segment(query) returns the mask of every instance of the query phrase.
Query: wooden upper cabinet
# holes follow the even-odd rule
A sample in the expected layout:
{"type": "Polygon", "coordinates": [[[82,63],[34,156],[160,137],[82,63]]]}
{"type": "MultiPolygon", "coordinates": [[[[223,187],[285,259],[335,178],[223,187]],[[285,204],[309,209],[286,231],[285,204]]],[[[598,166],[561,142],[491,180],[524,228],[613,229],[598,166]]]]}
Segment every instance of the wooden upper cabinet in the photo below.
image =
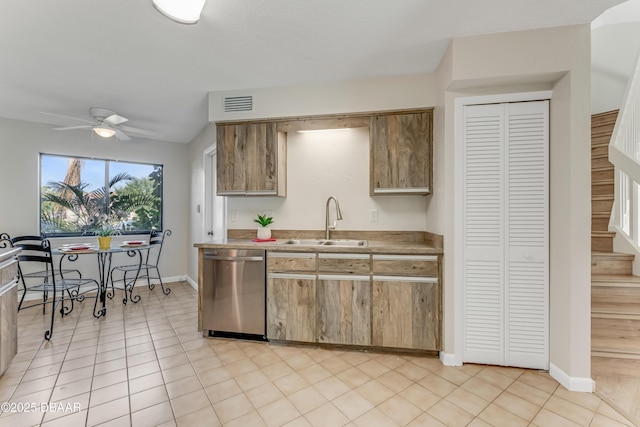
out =
{"type": "Polygon", "coordinates": [[[249,123],[245,124],[217,124],[217,195],[264,195],[286,196],[286,132],[276,132],[276,123],[249,123]]]}
{"type": "Polygon", "coordinates": [[[432,168],[433,110],[420,112],[371,115],[370,128],[370,195],[399,194],[415,194],[424,195],[431,194],[432,168]]]}

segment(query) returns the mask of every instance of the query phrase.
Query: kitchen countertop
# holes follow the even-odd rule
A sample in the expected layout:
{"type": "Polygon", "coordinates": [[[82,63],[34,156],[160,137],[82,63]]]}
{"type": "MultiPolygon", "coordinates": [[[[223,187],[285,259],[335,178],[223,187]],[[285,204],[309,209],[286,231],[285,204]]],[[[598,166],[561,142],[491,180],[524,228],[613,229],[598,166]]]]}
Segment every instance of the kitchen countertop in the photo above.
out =
{"type": "Polygon", "coordinates": [[[249,239],[228,239],[215,241],[198,243],[194,244],[194,247],[205,249],[262,249],[270,251],[287,252],[339,253],[351,253],[392,254],[423,255],[439,255],[443,254],[443,249],[423,242],[412,242],[368,240],[368,246],[327,246],[317,245],[285,244],[283,243],[291,239],[279,239],[274,242],[254,242],[249,239]]]}
{"type": "Polygon", "coordinates": [[[0,264],[1,264],[5,261],[10,259],[16,256],[21,250],[20,248],[14,248],[8,247],[10,248],[0,248],[0,264]]]}

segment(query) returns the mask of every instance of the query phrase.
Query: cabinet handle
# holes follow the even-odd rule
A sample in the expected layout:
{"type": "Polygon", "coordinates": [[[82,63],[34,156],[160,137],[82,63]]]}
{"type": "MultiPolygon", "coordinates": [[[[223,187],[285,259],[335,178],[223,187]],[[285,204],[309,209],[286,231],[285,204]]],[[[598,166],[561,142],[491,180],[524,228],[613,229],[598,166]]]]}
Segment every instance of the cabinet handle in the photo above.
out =
{"type": "Polygon", "coordinates": [[[374,261],[437,261],[438,257],[434,255],[427,255],[423,256],[419,255],[375,255],[374,253],[373,258],[374,261]]]}
{"type": "Polygon", "coordinates": [[[365,281],[369,282],[370,281],[370,277],[369,276],[357,275],[318,275],[318,280],[346,280],[361,281],[365,281]]]}
{"type": "Polygon", "coordinates": [[[228,257],[218,256],[204,255],[204,259],[212,260],[229,261],[234,262],[247,261],[251,262],[256,261],[263,261],[264,257],[228,257]]]}
{"type": "Polygon", "coordinates": [[[275,273],[268,273],[267,278],[278,279],[298,279],[315,280],[316,276],[315,275],[303,274],[297,274],[275,273]]]}
{"type": "Polygon", "coordinates": [[[374,188],[374,194],[383,194],[404,193],[427,193],[431,190],[427,187],[414,187],[412,188],[374,188]]]}
{"type": "Polygon", "coordinates": [[[372,281],[393,281],[423,283],[438,283],[438,279],[434,277],[414,277],[392,276],[373,276],[372,281]]]}

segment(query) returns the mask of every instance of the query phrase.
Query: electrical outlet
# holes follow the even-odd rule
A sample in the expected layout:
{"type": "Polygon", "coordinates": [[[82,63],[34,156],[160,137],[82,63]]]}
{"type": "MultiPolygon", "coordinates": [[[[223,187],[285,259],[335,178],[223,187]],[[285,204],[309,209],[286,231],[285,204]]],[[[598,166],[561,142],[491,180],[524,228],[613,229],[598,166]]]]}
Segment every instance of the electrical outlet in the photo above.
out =
{"type": "Polygon", "coordinates": [[[263,215],[267,216],[268,217],[273,217],[273,211],[271,210],[265,210],[264,212],[263,210],[263,215]]]}
{"type": "Polygon", "coordinates": [[[373,223],[377,223],[378,221],[378,210],[376,209],[370,209],[369,214],[369,221],[373,223]]]}
{"type": "Polygon", "coordinates": [[[231,222],[238,222],[238,214],[239,214],[237,210],[233,210],[232,212],[231,210],[231,222]]]}

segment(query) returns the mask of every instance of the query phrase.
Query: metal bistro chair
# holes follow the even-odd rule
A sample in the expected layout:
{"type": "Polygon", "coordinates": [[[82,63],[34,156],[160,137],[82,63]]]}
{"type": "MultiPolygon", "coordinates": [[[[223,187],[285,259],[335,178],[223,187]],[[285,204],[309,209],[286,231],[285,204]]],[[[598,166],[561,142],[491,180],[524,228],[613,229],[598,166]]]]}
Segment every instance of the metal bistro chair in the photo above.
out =
{"type": "Polygon", "coordinates": [[[49,240],[43,238],[39,244],[24,245],[21,252],[17,255],[20,271],[36,270],[52,272],[50,276],[42,277],[41,283],[30,286],[29,290],[39,290],[51,296],[43,301],[41,305],[46,306],[47,299],[51,300],[52,307],[50,328],[44,334],[45,340],[50,340],[53,334],[53,330],[56,308],[60,304],[59,313],[63,316],[70,314],[74,308],[74,301],[83,301],[86,293],[95,290],[96,296],[93,315],[96,316],[96,311],[100,289],[98,282],[93,279],[74,279],[66,278],[55,268],[49,240]],[[82,286],[92,284],[88,289],[82,286]]]}
{"type": "Polygon", "coordinates": [[[140,299],[141,296],[133,297],[133,289],[135,285],[136,279],[146,279],[149,289],[153,290],[156,285],[150,281],[153,279],[158,280],[161,286],[164,295],[168,295],[172,292],[170,288],[165,288],[159,271],[159,263],[165,238],[173,233],[168,229],[163,232],[151,231],[149,238],[149,248],[144,259],[140,264],[135,264],[112,267],[110,274],[110,278],[113,295],[114,289],[114,283],[122,282],[125,293],[125,297],[122,302],[126,304],[129,298],[136,304],[140,299]],[[118,271],[122,273],[122,278],[114,281],[114,273],[118,271]],[[138,277],[126,277],[131,273],[138,277]],[[130,295],[127,299],[127,291],[130,295]]]}
{"type": "MultiPolygon", "coordinates": [[[[48,299],[48,289],[43,291],[43,302],[22,307],[28,291],[36,291],[41,292],[42,290],[30,287],[30,282],[46,282],[50,281],[54,273],[61,278],[69,274],[77,275],[78,280],[82,278],[80,271],[75,269],[50,270],[46,264],[45,269],[36,271],[27,272],[23,271],[19,264],[18,269],[19,280],[22,286],[22,295],[19,302],[18,311],[38,305],[43,305],[43,314],[46,307],[44,304],[48,299]]],[[[30,251],[33,248],[39,249],[42,245],[42,241],[46,239],[44,236],[35,236],[28,235],[11,238],[6,232],[0,235],[0,248],[6,248],[7,246],[19,248],[26,252],[30,251]]]]}

